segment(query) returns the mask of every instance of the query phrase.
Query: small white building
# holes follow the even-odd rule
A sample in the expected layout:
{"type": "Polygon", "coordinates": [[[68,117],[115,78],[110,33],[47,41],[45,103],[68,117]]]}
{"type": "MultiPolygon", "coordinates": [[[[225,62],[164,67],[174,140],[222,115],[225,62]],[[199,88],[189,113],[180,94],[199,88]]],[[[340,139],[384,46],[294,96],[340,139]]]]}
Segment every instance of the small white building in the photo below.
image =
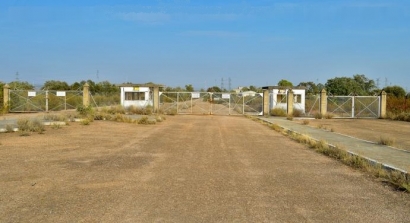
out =
{"type": "Polygon", "coordinates": [[[121,90],[121,105],[124,107],[128,107],[132,106],[139,107],[153,106],[154,104],[154,97],[153,92],[154,94],[154,88],[162,87],[161,85],[149,84],[125,84],[119,86],[121,90]]]}
{"type": "Polygon", "coordinates": [[[263,87],[263,89],[269,89],[270,93],[270,109],[277,108],[287,109],[287,94],[289,90],[293,90],[294,99],[293,97],[294,105],[294,109],[297,109],[305,113],[305,88],[301,87],[290,87],[274,86],[270,86],[268,87],[263,87]]]}

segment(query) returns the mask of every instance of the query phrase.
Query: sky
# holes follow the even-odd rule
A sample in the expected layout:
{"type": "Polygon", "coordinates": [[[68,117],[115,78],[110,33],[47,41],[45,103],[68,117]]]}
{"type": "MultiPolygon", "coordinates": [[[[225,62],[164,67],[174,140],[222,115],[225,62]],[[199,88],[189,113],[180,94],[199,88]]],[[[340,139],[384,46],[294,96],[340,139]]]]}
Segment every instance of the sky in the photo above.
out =
{"type": "Polygon", "coordinates": [[[119,84],[127,82],[138,83],[152,82],[174,87],[192,84],[195,89],[222,86],[226,89],[252,85],[258,87],[275,85],[284,78],[296,85],[302,82],[326,83],[328,79],[339,77],[352,77],[356,74],[363,74],[377,83],[380,89],[388,85],[398,85],[410,92],[410,1],[406,0],[216,0],[72,0],[0,0],[0,81],[7,82],[18,80],[40,85],[49,80],[60,80],[70,84],[84,80],[103,81],[119,84]]]}

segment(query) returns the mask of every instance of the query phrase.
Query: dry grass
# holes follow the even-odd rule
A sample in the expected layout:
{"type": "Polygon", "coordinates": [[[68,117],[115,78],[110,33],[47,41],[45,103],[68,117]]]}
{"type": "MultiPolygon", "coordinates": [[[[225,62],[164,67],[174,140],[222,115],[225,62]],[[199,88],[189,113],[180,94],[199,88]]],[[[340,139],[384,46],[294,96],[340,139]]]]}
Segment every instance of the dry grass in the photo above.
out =
{"type": "Polygon", "coordinates": [[[385,137],[381,136],[379,142],[377,142],[381,145],[393,146],[395,141],[394,139],[387,137],[385,137]]]}

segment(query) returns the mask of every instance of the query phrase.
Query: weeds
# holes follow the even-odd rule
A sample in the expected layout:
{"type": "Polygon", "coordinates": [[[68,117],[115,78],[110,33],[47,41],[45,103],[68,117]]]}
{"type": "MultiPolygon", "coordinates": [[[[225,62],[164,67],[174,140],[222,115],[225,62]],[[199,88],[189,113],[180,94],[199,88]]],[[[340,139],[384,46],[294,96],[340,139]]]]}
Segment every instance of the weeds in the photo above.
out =
{"type": "Polygon", "coordinates": [[[90,125],[91,122],[90,119],[86,118],[84,120],[83,118],[80,122],[80,124],[85,125],[90,125]]]}
{"type": "Polygon", "coordinates": [[[303,115],[303,111],[299,109],[294,109],[293,111],[293,115],[292,113],[293,117],[301,117],[303,115]]]}
{"type": "Polygon", "coordinates": [[[335,116],[331,113],[326,113],[325,118],[326,119],[331,119],[335,116]]]}
{"type": "Polygon", "coordinates": [[[7,124],[5,127],[6,131],[6,133],[9,133],[14,132],[14,129],[12,125],[7,124]]]}
{"type": "Polygon", "coordinates": [[[308,125],[310,123],[309,120],[303,120],[302,125],[308,125]]]}
{"type": "Polygon", "coordinates": [[[381,136],[379,142],[377,142],[381,145],[392,146],[394,145],[394,139],[388,138],[381,136]]]}
{"type": "Polygon", "coordinates": [[[279,108],[274,108],[270,110],[270,111],[271,116],[276,116],[283,117],[287,116],[286,111],[285,109],[279,108]]]}
{"type": "Polygon", "coordinates": [[[324,116],[320,113],[315,113],[314,116],[315,119],[322,119],[323,117],[324,116]]]}

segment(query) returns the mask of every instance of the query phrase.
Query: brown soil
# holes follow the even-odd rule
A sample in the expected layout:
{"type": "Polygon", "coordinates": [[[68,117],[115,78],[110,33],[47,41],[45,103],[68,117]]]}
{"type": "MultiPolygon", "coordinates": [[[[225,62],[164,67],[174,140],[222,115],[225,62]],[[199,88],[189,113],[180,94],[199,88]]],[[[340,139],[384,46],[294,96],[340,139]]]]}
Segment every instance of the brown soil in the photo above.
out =
{"type": "MultiPolygon", "coordinates": [[[[393,148],[394,147],[410,151],[410,139],[409,135],[410,131],[410,122],[394,121],[390,120],[376,119],[308,119],[308,125],[314,127],[323,129],[329,131],[334,131],[334,132],[370,141],[375,142],[380,142],[381,138],[394,140],[393,148]]],[[[297,120],[294,120],[302,124],[305,119],[301,119],[297,120]]]]}
{"type": "MultiPolygon", "coordinates": [[[[25,137],[17,133],[0,133],[0,222],[410,222],[410,194],[398,192],[363,174],[315,152],[250,119],[228,116],[168,116],[166,121],[155,125],[140,125],[102,121],[95,121],[88,126],[72,123],[59,129],[48,127],[44,135],[35,133],[25,137]]],[[[338,133],[342,128],[334,126],[338,133]]]]}

